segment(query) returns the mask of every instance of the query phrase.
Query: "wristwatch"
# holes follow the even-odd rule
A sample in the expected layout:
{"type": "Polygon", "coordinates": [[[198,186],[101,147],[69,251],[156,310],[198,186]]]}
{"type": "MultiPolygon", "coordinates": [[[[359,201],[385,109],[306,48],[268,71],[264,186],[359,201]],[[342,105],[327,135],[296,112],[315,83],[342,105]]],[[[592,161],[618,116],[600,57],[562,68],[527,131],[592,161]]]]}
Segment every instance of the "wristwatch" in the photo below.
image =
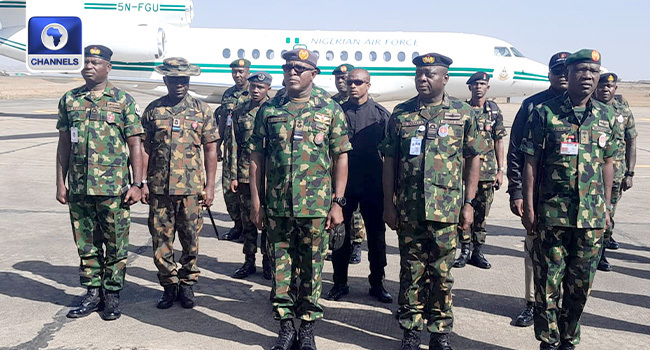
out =
{"type": "Polygon", "coordinates": [[[629,177],[634,177],[635,173],[634,171],[626,171],[624,175],[624,176],[629,177]]]}
{"type": "Polygon", "coordinates": [[[471,198],[473,199],[466,199],[464,200],[464,204],[470,204],[474,209],[478,203],[478,199],[477,201],[476,198],[471,198]]]}
{"type": "Polygon", "coordinates": [[[138,187],[140,189],[144,188],[143,187],[143,182],[136,182],[131,184],[133,185],[131,186],[138,187]]]}
{"type": "Polygon", "coordinates": [[[147,179],[143,179],[141,182],[143,183],[141,184],[148,184],[148,183],[147,179]]]}
{"type": "Polygon", "coordinates": [[[333,200],[333,202],[338,204],[342,207],[344,207],[345,206],[347,202],[345,198],[346,197],[334,197],[333,200]]]}

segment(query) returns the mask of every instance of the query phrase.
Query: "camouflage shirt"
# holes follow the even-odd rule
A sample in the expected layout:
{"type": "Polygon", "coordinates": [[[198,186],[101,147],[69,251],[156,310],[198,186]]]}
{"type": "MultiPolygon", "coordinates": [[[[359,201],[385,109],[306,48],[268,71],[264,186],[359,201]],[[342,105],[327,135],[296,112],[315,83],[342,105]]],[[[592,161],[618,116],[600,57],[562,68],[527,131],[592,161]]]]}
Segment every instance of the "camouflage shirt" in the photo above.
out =
{"type": "Polygon", "coordinates": [[[231,139],[233,143],[233,151],[231,157],[231,173],[237,174],[236,179],[241,183],[249,183],[250,157],[250,151],[248,146],[253,130],[256,115],[260,107],[259,105],[251,108],[251,99],[236,108],[233,112],[233,123],[231,139]]]}
{"type": "Polygon", "coordinates": [[[396,159],[396,190],[398,215],[402,221],[429,221],[457,223],[463,202],[462,193],[462,179],[463,157],[471,157],[480,154],[481,142],[471,107],[460,100],[452,99],[445,93],[442,104],[438,106],[428,107],[422,104],[419,98],[415,97],[396,106],[389,120],[386,137],[380,146],[385,155],[396,159]]]}
{"type": "Polygon", "coordinates": [[[620,128],[624,135],[624,139],[619,149],[614,156],[615,164],[614,162],[615,181],[621,181],[624,177],[625,172],[627,167],[625,158],[626,152],[626,145],[627,141],[636,138],[638,134],[635,128],[635,122],[634,117],[627,103],[628,102],[622,102],[614,99],[611,105],[614,109],[616,122],[616,126],[620,128]]]}
{"type": "Polygon", "coordinates": [[[201,146],[219,139],[217,127],[210,108],[207,104],[192,97],[188,94],[184,99],[175,105],[171,105],[166,96],[160,98],[150,103],[143,114],[142,123],[145,130],[145,145],[149,158],[147,177],[151,193],[162,195],[187,195],[198,194],[204,189],[204,168],[201,156],[201,146]]]}
{"type": "Polygon", "coordinates": [[[496,103],[492,101],[485,101],[483,109],[473,108],[476,118],[477,128],[483,142],[482,151],[480,155],[481,163],[480,168],[479,181],[495,181],[498,170],[498,166],[496,156],[495,145],[497,141],[503,139],[507,134],[503,121],[503,116],[501,111],[496,103]]]}
{"type": "Polygon", "coordinates": [[[605,228],[605,189],[602,171],[605,158],[614,157],[623,138],[621,128],[617,127],[613,109],[606,105],[593,99],[589,101],[583,115],[582,122],[577,117],[568,94],[564,93],[537,106],[529,118],[524,131],[524,138],[521,144],[521,151],[538,159],[538,182],[536,212],[539,221],[542,225],[551,226],[586,228],[605,228]]]}
{"type": "Polygon", "coordinates": [[[120,89],[114,87],[109,83],[100,97],[95,98],[85,85],[69,91],[59,100],[57,130],[70,132],[71,143],[68,178],[69,193],[85,195],[119,196],[131,181],[129,170],[129,152],[126,138],[143,133],[137,106],[132,96],[120,89]]]}
{"type": "Polygon", "coordinates": [[[230,180],[234,179],[236,174],[231,173],[231,166],[230,162],[232,150],[231,148],[232,144],[230,137],[232,134],[232,113],[235,108],[249,99],[249,91],[245,89],[238,90],[236,86],[233,86],[225,91],[222,97],[221,105],[215,110],[215,119],[217,119],[219,135],[223,136],[224,151],[223,156],[223,178],[230,180]]]}
{"type": "Polygon", "coordinates": [[[312,94],[308,102],[299,104],[290,101],[286,95],[263,105],[257,114],[249,147],[251,151],[265,154],[266,177],[267,181],[265,198],[268,216],[285,217],[326,217],[331,207],[332,191],[332,155],[337,155],[351,150],[351,145],[348,139],[346,118],[339,105],[330,98],[320,96],[320,91],[312,90],[312,94]]]}

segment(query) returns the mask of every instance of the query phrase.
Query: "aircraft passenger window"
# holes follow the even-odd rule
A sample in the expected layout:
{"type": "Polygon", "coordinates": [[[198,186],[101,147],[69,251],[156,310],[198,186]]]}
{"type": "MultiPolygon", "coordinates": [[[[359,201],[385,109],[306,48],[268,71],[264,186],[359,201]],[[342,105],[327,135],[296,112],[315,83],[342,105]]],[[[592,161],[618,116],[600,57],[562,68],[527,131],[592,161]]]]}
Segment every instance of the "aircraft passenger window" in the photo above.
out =
{"type": "Polygon", "coordinates": [[[355,52],[355,57],[356,61],[358,61],[362,60],[363,56],[362,52],[358,51],[355,52]]]}
{"type": "Polygon", "coordinates": [[[285,54],[287,51],[288,50],[282,50],[281,52],[281,56],[285,54]]]}
{"type": "Polygon", "coordinates": [[[274,58],[274,51],[272,50],[267,50],[266,55],[267,59],[269,59],[270,60],[274,58]]]}
{"type": "Polygon", "coordinates": [[[507,47],[496,47],[495,46],[494,51],[495,56],[507,57],[511,57],[511,54],[507,47]]]}
{"type": "Polygon", "coordinates": [[[223,51],[223,57],[226,58],[230,58],[231,53],[230,50],[231,49],[225,48],[223,51]]]}
{"type": "Polygon", "coordinates": [[[347,61],[348,57],[348,55],[347,51],[342,51],[340,55],[340,59],[343,61],[347,61]]]}
{"type": "Polygon", "coordinates": [[[252,52],[252,56],[254,59],[258,59],[260,55],[260,53],[258,49],[254,49],[252,52]]]}
{"type": "Polygon", "coordinates": [[[320,54],[318,50],[314,50],[313,52],[315,53],[318,58],[320,58],[320,54]]]}
{"type": "Polygon", "coordinates": [[[377,56],[376,52],[372,51],[369,53],[369,57],[371,61],[376,61],[377,57],[377,56]]]}
{"type": "Polygon", "coordinates": [[[510,49],[514,55],[514,56],[519,57],[525,57],[520,51],[513,47],[510,47],[510,49]]]}
{"type": "Polygon", "coordinates": [[[413,59],[418,56],[419,56],[419,53],[417,52],[413,52],[412,55],[412,59],[413,59]]]}
{"type": "Polygon", "coordinates": [[[238,58],[243,59],[245,56],[245,50],[243,49],[239,49],[237,53],[238,58]]]}
{"type": "Polygon", "coordinates": [[[327,51],[326,54],[326,58],[329,62],[330,61],[334,59],[334,53],[331,51],[327,51]]]}
{"type": "Polygon", "coordinates": [[[397,57],[400,62],[403,62],[405,59],[405,53],[403,52],[399,52],[397,56],[397,57]]]}
{"type": "Polygon", "coordinates": [[[384,51],[383,57],[384,61],[388,62],[389,61],[391,60],[391,53],[387,51],[385,53],[384,51]]]}

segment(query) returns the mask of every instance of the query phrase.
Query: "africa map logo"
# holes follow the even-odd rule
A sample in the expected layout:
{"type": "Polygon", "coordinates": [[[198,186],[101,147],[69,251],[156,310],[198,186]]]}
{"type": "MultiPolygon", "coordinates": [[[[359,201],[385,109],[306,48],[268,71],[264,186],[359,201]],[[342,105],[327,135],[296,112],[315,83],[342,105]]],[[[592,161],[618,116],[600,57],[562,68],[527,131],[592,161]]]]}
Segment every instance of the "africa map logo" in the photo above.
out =
{"type": "Polygon", "coordinates": [[[29,70],[39,72],[79,72],[83,66],[83,55],[81,21],[78,17],[31,17],[28,22],[28,49],[27,66],[29,70]]]}

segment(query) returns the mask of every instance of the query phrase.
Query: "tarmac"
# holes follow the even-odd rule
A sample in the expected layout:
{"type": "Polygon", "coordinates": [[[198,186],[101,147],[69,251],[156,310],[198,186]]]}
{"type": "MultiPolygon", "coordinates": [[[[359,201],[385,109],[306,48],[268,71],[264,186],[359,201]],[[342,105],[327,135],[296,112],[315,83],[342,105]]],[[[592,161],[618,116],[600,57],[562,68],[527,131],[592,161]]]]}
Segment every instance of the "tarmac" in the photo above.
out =
{"type": "MultiPolygon", "coordinates": [[[[78,270],[79,260],[71,233],[68,208],[55,201],[55,157],[58,133],[55,129],[57,98],[0,99],[0,228],[0,325],[0,349],[268,349],[274,343],[279,325],[272,317],[269,299],[270,283],[261,277],[261,254],[257,259],[258,273],[243,281],[229,277],[243,262],[242,246],[238,243],[218,240],[207,216],[200,237],[199,282],[196,286],[197,307],[184,310],[178,303],[166,311],[154,307],[161,292],[152,258],[151,238],[147,226],[148,208],[141,204],[133,206],[126,285],[121,295],[122,318],[112,322],[103,321],[97,313],[81,319],[66,319],[69,308],[79,302],[86,291],[79,285],[78,270]]],[[[646,230],[650,225],[650,212],[646,206],[650,191],[650,107],[633,107],[639,134],[637,140],[637,165],[633,188],[624,194],[617,211],[614,237],[622,245],[618,251],[608,251],[608,257],[614,268],[612,272],[598,272],[582,318],[582,341],[577,349],[646,349],[650,341],[650,238],[646,230]]],[[[510,214],[505,186],[497,192],[489,219],[485,254],[493,266],[489,271],[470,266],[454,270],[454,331],[451,338],[454,349],[539,349],[531,327],[521,329],[512,324],[524,305],[523,240],[525,233],[518,218],[510,214]]],[[[382,304],[368,296],[368,273],[367,250],[364,242],[362,263],[350,267],[350,294],[337,303],[321,299],[326,316],[315,325],[318,349],[398,349],[402,333],[394,316],[398,304],[382,304]]],[[[396,300],[399,287],[399,255],[395,231],[386,232],[387,250],[386,287],[396,300]]],[[[221,236],[231,227],[219,185],[213,210],[221,236]]],[[[510,126],[519,104],[502,104],[506,125],[510,126]]],[[[323,292],[332,287],[332,266],[327,262],[323,275],[323,292]]],[[[143,107],[155,97],[135,92],[136,101],[143,107]]],[[[423,349],[429,337],[422,333],[423,349]]],[[[396,103],[385,103],[390,110],[396,103]]]]}

